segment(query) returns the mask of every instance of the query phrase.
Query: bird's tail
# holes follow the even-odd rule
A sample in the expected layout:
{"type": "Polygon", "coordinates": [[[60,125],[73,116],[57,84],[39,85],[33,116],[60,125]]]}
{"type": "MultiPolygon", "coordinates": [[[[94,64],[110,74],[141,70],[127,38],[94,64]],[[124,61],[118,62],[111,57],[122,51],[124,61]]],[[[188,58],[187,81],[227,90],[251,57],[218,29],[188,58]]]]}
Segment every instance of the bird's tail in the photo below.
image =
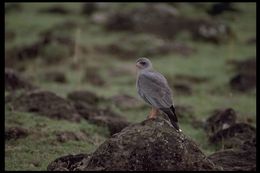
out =
{"type": "Polygon", "coordinates": [[[179,124],[178,126],[178,121],[175,111],[175,107],[174,109],[173,105],[169,108],[163,108],[159,109],[162,110],[169,118],[172,125],[179,131],[180,131],[179,124]]]}

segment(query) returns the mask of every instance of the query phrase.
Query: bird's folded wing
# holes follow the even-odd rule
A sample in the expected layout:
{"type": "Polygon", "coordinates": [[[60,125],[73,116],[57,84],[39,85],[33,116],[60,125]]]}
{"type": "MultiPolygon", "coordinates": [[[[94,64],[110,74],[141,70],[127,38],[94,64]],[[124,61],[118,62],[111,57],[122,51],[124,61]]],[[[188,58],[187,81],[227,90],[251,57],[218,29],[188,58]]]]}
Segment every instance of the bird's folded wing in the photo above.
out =
{"type": "Polygon", "coordinates": [[[168,85],[166,80],[160,73],[156,72],[147,72],[139,75],[138,82],[138,88],[140,95],[149,101],[149,103],[158,108],[166,108],[171,106],[172,104],[171,95],[171,91],[168,85]]]}

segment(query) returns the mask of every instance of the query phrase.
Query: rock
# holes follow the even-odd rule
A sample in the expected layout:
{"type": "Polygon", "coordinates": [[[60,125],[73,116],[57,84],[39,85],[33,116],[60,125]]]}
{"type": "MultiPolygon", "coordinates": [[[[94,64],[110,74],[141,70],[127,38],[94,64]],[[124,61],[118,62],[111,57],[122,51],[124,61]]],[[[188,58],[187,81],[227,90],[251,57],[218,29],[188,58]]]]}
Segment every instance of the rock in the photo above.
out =
{"type": "MultiPolygon", "coordinates": [[[[45,57],[43,58],[42,58],[44,62],[48,64],[55,63],[59,62],[65,58],[71,57],[73,55],[74,51],[74,41],[62,31],[66,30],[64,28],[64,26],[61,30],[59,25],[54,27],[56,28],[55,29],[51,29],[44,32],[40,34],[40,39],[32,43],[26,45],[20,46],[15,47],[9,50],[6,50],[6,56],[5,54],[6,60],[10,61],[9,62],[8,64],[20,63],[26,60],[33,60],[39,57],[45,57]],[[59,33],[57,33],[58,29],[59,33]],[[56,32],[55,34],[54,32],[55,30],[56,32]]],[[[65,28],[68,29],[67,24],[71,24],[69,23],[64,23],[65,28]]],[[[74,26],[69,26],[72,27],[74,26]]]]}
{"type": "Polygon", "coordinates": [[[126,109],[137,109],[143,107],[144,103],[143,105],[141,101],[136,98],[126,94],[118,94],[120,95],[116,95],[111,98],[112,102],[114,102],[116,106],[120,108],[125,110],[126,109]]]}
{"type": "Polygon", "coordinates": [[[233,60],[228,62],[229,63],[233,65],[235,70],[237,71],[237,74],[233,76],[230,80],[230,85],[232,89],[242,92],[250,90],[256,87],[256,57],[248,57],[247,59],[240,61],[233,60]]]}
{"type": "Polygon", "coordinates": [[[81,132],[75,132],[67,131],[63,131],[61,132],[57,132],[55,133],[56,135],[57,142],[58,141],[62,143],[66,142],[70,140],[81,141],[83,141],[87,139],[87,135],[85,133],[81,132]]]}
{"type": "Polygon", "coordinates": [[[223,130],[227,128],[236,123],[237,116],[235,111],[231,108],[226,108],[228,109],[220,110],[215,110],[212,115],[208,118],[206,120],[205,125],[205,129],[209,137],[210,136],[216,134],[218,131],[223,130]]]}
{"type": "Polygon", "coordinates": [[[11,103],[13,109],[18,111],[29,112],[33,112],[43,116],[46,116],[50,118],[59,119],[63,119],[76,122],[80,121],[80,116],[77,112],[72,103],[65,99],[51,92],[42,90],[36,90],[32,91],[23,93],[12,100],[11,103]]]}
{"type": "Polygon", "coordinates": [[[228,109],[214,111],[213,115],[208,118],[205,123],[204,127],[207,133],[210,142],[216,144],[221,144],[223,148],[234,148],[241,147],[244,143],[249,141],[255,138],[256,132],[256,128],[246,123],[244,123],[236,122],[237,116],[235,111],[231,108],[226,108],[228,109]]]}
{"type": "Polygon", "coordinates": [[[195,20],[190,20],[187,25],[189,24],[189,28],[187,28],[191,34],[193,39],[196,41],[201,41],[215,43],[213,44],[227,43],[229,40],[237,38],[236,37],[236,35],[234,31],[227,25],[222,23],[210,21],[205,19],[199,19],[195,20]]]}
{"type": "Polygon", "coordinates": [[[5,40],[8,41],[13,41],[15,39],[16,35],[16,33],[12,31],[5,31],[5,40]]]}
{"type": "Polygon", "coordinates": [[[248,74],[239,73],[237,74],[231,78],[229,83],[232,89],[233,89],[240,92],[244,92],[252,89],[256,87],[256,75],[252,75],[248,74]]]}
{"type": "Polygon", "coordinates": [[[78,154],[76,155],[70,155],[61,157],[56,159],[48,165],[47,170],[50,171],[82,171],[83,169],[82,170],[81,166],[87,163],[90,157],[90,155],[88,154],[78,154]]]}
{"type": "Polygon", "coordinates": [[[87,120],[92,123],[102,126],[107,126],[109,130],[111,135],[112,135],[119,132],[124,128],[130,124],[125,118],[115,113],[108,108],[106,109],[102,109],[95,107],[94,107],[83,102],[75,102],[75,107],[80,115],[87,120]]]}
{"type": "Polygon", "coordinates": [[[180,94],[181,96],[181,94],[184,95],[192,95],[192,90],[191,86],[187,85],[189,84],[183,83],[178,82],[178,83],[173,84],[174,90],[176,90],[176,93],[180,94]]]}
{"type": "Polygon", "coordinates": [[[254,75],[256,72],[256,57],[254,56],[250,56],[252,57],[248,57],[244,60],[239,60],[241,61],[235,60],[231,60],[227,62],[227,63],[232,65],[234,70],[238,72],[254,75]]]}
{"type": "Polygon", "coordinates": [[[257,40],[255,36],[253,37],[251,37],[247,39],[246,44],[251,45],[256,45],[257,40]]]}
{"type": "Polygon", "coordinates": [[[55,71],[50,71],[46,73],[45,74],[44,79],[48,81],[50,81],[60,83],[66,83],[67,81],[67,79],[64,73],[63,72],[55,71]]]}
{"type": "MultiPolygon", "coordinates": [[[[182,133],[178,132],[164,119],[156,119],[152,120],[150,119],[137,124],[131,125],[120,132],[114,135],[100,146],[91,154],[90,158],[86,156],[84,157],[81,156],[78,162],[73,165],[80,164],[80,170],[89,171],[100,171],[104,170],[109,171],[169,171],[183,171],[188,170],[192,171],[199,170],[218,170],[221,168],[216,166],[208,159],[206,157],[194,142],[182,133]],[[86,158],[84,163],[82,162],[82,158],[86,158]]],[[[48,170],[56,169],[55,161],[50,164],[55,166],[48,166],[48,170]]],[[[62,167],[68,169],[67,164],[62,167]]],[[[64,158],[69,157],[72,161],[71,155],[64,158]]],[[[78,158],[76,154],[75,159],[78,158]]],[[[56,161],[60,159],[56,159],[56,161]]]]}
{"type": "MultiPolygon", "coordinates": [[[[201,77],[189,75],[179,74],[177,74],[177,76],[176,74],[172,80],[175,81],[179,81],[186,82],[192,84],[199,84],[204,83],[210,80],[208,79],[210,78],[205,77],[201,77]]],[[[171,79],[171,76],[168,77],[171,79]]]]}
{"type": "Polygon", "coordinates": [[[175,30],[176,32],[178,25],[174,27],[168,27],[173,25],[174,22],[176,25],[175,18],[178,13],[176,9],[173,7],[167,5],[167,4],[160,3],[155,5],[153,4],[147,4],[138,8],[131,9],[130,11],[116,11],[110,14],[109,15],[108,19],[105,24],[105,27],[109,30],[129,30],[148,33],[152,33],[157,35],[161,35],[164,37],[174,37],[172,36],[176,34],[175,30]],[[166,24],[167,22],[167,26],[166,28],[166,24]]]}
{"type": "Polygon", "coordinates": [[[5,89],[11,91],[19,89],[22,89],[29,90],[37,88],[32,84],[19,74],[20,73],[14,70],[9,68],[5,68],[5,89]]]}
{"type": "Polygon", "coordinates": [[[82,7],[81,13],[88,16],[92,15],[97,9],[98,8],[96,3],[84,3],[82,7]]]}
{"type": "Polygon", "coordinates": [[[231,127],[221,130],[217,131],[214,135],[210,136],[209,141],[213,143],[220,143],[222,144],[224,148],[236,148],[240,147],[245,143],[253,139],[255,139],[256,135],[256,131],[255,127],[245,123],[237,123],[230,126],[231,127]]]}
{"type": "Polygon", "coordinates": [[[28,134],[28,130],[21,127],[12,127],[5,130],[5,140],[9,140],[11,139],[18,140],[16,139],[27,137],[29,133],[28,134]]]}
{"type": "Polygon", "coordinates": [[[40,10],[39,12],[44,13],[58,14],[63,15],[71,13],[68,11],[68,10],[61,6],[54,6],[52,7],[40,10]]]}
{"type": "Polygon", "coordinates": [[[234,7],[232,3],[228,2],[228,3],[226,2],[224,3],[214,3],[207,11],[208,14],[212,16],[216,16],[221,14],[227,11],[228,12],[239,12],[240,10],[234,7]]]}
{"type": "Polygon", "coordinates": [[[175,112],[178,118],[178,120],[182,122],[182,123],[186,123],[191,124],[194,128],[198,129],[199,128],[203,128],[204,126],[204,122],[196,117],[195,115],[194,117],[194,110],[192,106],[186,105],[176,105],[175,108],[175,112]]]}
{"type": "Polygon", "coordinates": [[[166,40],[174,39],[178,33],[183,32],[187,32],[196,40],[200,40],[208,42],[217,43],[226,42],[235,35],[231,28],[225,24],[214,21],[204,18],[197,19],[189,18],[184,16],[180,16],[175,8],[169,5],[162,3],[155,4],[147,4],[133,8],[129,10],[113,11],[112,13],[104,14],[108,17],[99,17],[104,24],[103,24],[107,30],[118,31],[124,31],[124,30],[136,32],[146,33],[156,35],[166,40]]]}
{"type": "Polygon", "coordinates": [[[92,156],[84,170],[105,170],[109,171],[116,170],[149,171],[154,171],[158,170],[163,171],[170,170],[174,171],[175,170],[216,170],[215,166],[210,162],[193,141],[187,138],[184,134],[176,132],[172,126],[165,120],[159,119],[154,120],[147,120],[141,123],[130,126],[126,128],[122,131],[114,135],[100,146],[92,155],[92,156]]]}
{"type": "Polygon", "coordinates": [[[101,99],[101,98],[96,95],[96,94],[86,90],[80,90],[76,91],[73,91],[69,93],[68,92],[67,98],[75,102],[80,102],[78,101],[86,103],[90,105],[97,105],[98,103],[101,99]]]}
{"type": "Polygon", "coordinates": [[[5,3],[5,14],[7,14],[11,12],[21,12],[23,9],[21,4],[19,3],[5,3]]]}
{"type": "Polygon", "coordinates": [[[95,47],[96,51],[106,52],[111,54],[116,55],[121,59],[132,59],[141,55],[144,56],[149,56],[164,55],[172,53],[179,54],[183,56],[184,57],[188,57],[192,54],[196,52],[196,49],[183,43],[178,42],[176,41],[174,42],[166,41],[160,38],[151,35],[145,34],[134,37],[126,37],[124,36],[118,39],[116,43],[111,43],[111,44],[103,46],[99,46],[99,45],[95,47]],[[117,44],[117,43],[121,43],[122,42],[125,44],[117,44]]]}
{"type": "Polygon", "coordinates": [[[99,74],[97,71],[98,69],[95,67],[87,67],[87,69],[86,69],[83,77],[82,80],[83,83],[89,83],[95,86],[104,86],[106,84],[104,80],[99,74]]]}
{"type": "Polygon", "coordinates": [[[250,150],[236,149],[228,149],[219,151],[208,156],[208,160],[209,159],[217,165],[222,167],[224,171],[256,171],[256,148],[251,148],[250,150]]]}

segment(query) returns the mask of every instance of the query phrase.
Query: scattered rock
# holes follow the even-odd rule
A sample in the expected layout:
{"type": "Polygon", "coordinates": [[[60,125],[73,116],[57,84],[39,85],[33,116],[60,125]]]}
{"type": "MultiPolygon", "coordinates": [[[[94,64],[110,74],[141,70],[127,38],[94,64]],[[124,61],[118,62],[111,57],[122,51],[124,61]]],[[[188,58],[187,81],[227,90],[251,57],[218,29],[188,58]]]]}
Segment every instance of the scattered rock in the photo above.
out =
{"type": "Polygon", "coordinates": [[[97,72],[97,68],[93,67],[88,67],[86,70],[82,79],[82,82],[87,82],[92,84],[96,86],[103,86],[105,85],[105,81],[103,79],[97,72]]]}
{"type": "Polygon", "coordinates": [[[219,151],[208,156],[208,160],[209,159],[217,165],[222,167],[224,171],[256,171],[256,149],[254,148],[249,149],[251,150],[235,149],[228,149],[219,151]]]}
{"type": "Polygon", "coordinates": [[[256,45],[257,40],[256,37],[253,37],[249,38],[246,42],[246,44],[251,45],[256,45]]]}
{"type": "Polygon", "coordinates": [[[131,123],[127,122],[125,118],[115,113],[108,108],[106,109],[102,109],[95,107],[89,105],[83,102],[75,102],[75,107],[80,115],[87,120],[92,123],[103,126],[107,126],[109,130],[111,135],[112,135],[119,132],[124,128],[130,124],[131,123]]]}
{"type": "Polygon", "coordinates": [[[81,171],[84,169],[80,167],[84,166],[87,163],[90,158],[90,155],[88,154],[78,154],[76,155],[70,155],[61,157],[56,159],[48,165],[47,170],[48,171],[81,171]]]}
{"type": "Polygon", "coordinates": [[[179,121],[184,122],[191,124],[194,128],[203,128],[204,126],[204,122],[196,117],[194,115],[194,110],[192,106],[186,105],[176,105],[175,107],[175,111],[177,116],[179,120],[179,121]]]}
{"type": "Polygon", "coordinates": [[[19,74],[20,73],[14,70],[9,68],[5,68],[5,89],[11,91],[19,89],[23,89],[28,90],[35,89],[36,87],[19,74]]]}
{"type": "Polygon", "coordinates": [[[162,3],[158,4],[147,4],[134,8],[128,10],[120,11],[114,11],[111,13],[106,14],[102,14],[108,17],[98,17],[102,19],[102,20],[106,29],[114,31],[126,30],[135,32],[148,33],[161,37],[167,40],[174,39],[177,34],[181,32],[188,32],[195,40],[199,40],[216,43],[227,42],[234,34],[231,29],[231,28],[224,24],[218,23],[218,22],[206,19],[197,19],[189,18],[182,16],[178,15],[177,10],[172,6],[162,3]]]}
{"type": "Polygon", "coordinates": [[[19,96],[11,101],[11,104],[14,110],[22,111],[27,112],[32,112],[40,114],[38,115],[46,116],[50,118],[59,119],[65,119],[71,121],[78,122],[80,119],[80,117],[75,108],[74,108],[72,103],[65,99],[60,97],[53,93],[48,91],[36,90],[32,91],[23,93],[19,96]]]}
{"type": "Polygon", "coordinates": [[[235,60],[231,60],[227,62],[227,63],[232,65],[235,71],[243,73],[251,74],[255,74],[256,72],[256,57],[254,56],[250,57],[249,57],[244,60],[239,60],[241,61],[235,60]]]}
{"type": "Polygon", "coordinates": [[[98,103],[101,99],[100,97],[99,97],[95,94],[89,91],[85,90],[80,90],[78,91],[73,91],[69,93],[68,92],[67,98],[75,102],[82,102],[86,103],[90,105],[97,105],[98,103]]]}
{"type": "Polygon", "coordinates": [[[84,3],[82,7],[81,13],[88,16],[92,15],[97,9],[97,4],[95,3],[84,3]]]}
{"type": "Polygon", "coordinates": [[[39,40],[35,41],[35,42],[30,44],[12,48],[12,49],[6,51],[5,59],[12,63],[16,62],[17,63],[23,62],[25,60],[30,60],[30,61],[39,57],[44,57],[43,61],[49,64],[59,62],[65,58],[71,57],[73,55],[74,51],[74,41],[70,38],[66,36],[63,35],[65,34],[55,35],[48,32],[41,35],[39,40]]]}
{"type": "Polygon", "coordinates": [[[133,37],[126,37],[124,36],[118,39],[116,43],[112,43],[104,46],[99,46],[99,45],[95,47],[96,51],[106,52],[111,54],[116,55],[121,59],[132,59],[141,55],[144,56],[148,56],[165,55],[171,53],[173,53],[181,55],[184,57],[188,57],[192,54],[196,52],[196,49],[183,43],[175,41],[175,42],[163,40],[163,39],[151,35],[145,34],[140,34],[140,35],[133,37]],[[116,44],[118,43],[125,43],[123,44],[116,44]]]}
{"type": "Polygon", "coordinates": [[[62,143],[69,141],[67,140],[83,141],[87,139],[87,135],[85,133],[81,132],[75,132],[67,131],[63,131],[61,132],[56,132],[56,136],[57,140],[58,141],[62,143]]]}
{"type": "Polygon", "coordinates": [[[230,126],[231,127],[221,130],[220,130],[213,135],[209,138],[210,142],[215,143],[220,143],[222,144],[224,148],[237,148],[243,145],[244,143],[253,139],[256,137],[256,131],[255,127],[245,123],[237,123],[230,126]]]}
{"type": "Polygon", "coordinates": [[[115,77],[120,77],[125,75],[126,76],[134,75],[136,74],[136,70],[135,67],[132,66],[131,68],[131,66],[127,64],[128,65],[121,65],[118,67],[109,69],[108,74],[110,75],[108,76],[115,77]]]}
{"type": "Polygon", "coordinates": [[[173,87],[176,91],[177,94],[188,95],[192,95],[192,89],[188,84],[184,83],[175,83],[173,86],[173,87]]]}
{"type": "Polygon", "coordinates": [[[173,81],[180,81],[189,83],[193,84],[192,83],[196,84],[200,84],[206,82],[210,81],[208,80],[210,79],[206,77],[202,77],[187,75],[181,74],[177,74],[176,76],[175,74],[173,81]]]}
{"type": "Polygon", "coordinates": [[[14,40],[16,36],[15,32],[11,31],[5,31],[5,40],[8,41],[13,41],[14,40]]]}
{"type": "Polygon", "coordinates": [[[231,88],[237,91],[244,92],[252,89],[256,87],[256,75],[252,75],[248,74],[238,73],[238,74],[231,78],[229,83],[230,83],[231,88]]]}
{"type": "MultiPolygon", "coordinates": [[[[39,39],[30,44],[19,46],[13,47],[9,49],[5,50],[5,60],[6,60],[5,64],[12,67],[18,64],[25,62],[25,60],[31,61],[32,60],[43,57],[42,59],[44,63],[50,64],[57,63],[69,57],[71,57],[74,53],[74,35],[75,29],[78,25],[74,22],[70,21],[66,21],[56,25],[40,33],[39,39]]],[[[78,45],[82,53],[87,51],[84,46],[78,45]]]]}
{"type": "Polygon", "coordinates": [[[231,88],[238,91],[247,91],[251,89],[255,88],[256,84],[256,57],[249,57],[245,60],[239,61],[233,60],[228,62],[228,63],[233,65],[235,70],[237,71],[237,74],[231,78],[230,83],[231,88]]]}
{"type": "Polygon", "coordinates": [[[30,60],[37,58],[39,54],[39,50],[41,46],[42,45],[38,42],[34,42],[36,43],[33,43],[29,45],[24,45],[19,47],[15,47],[8,52],[7,57],[10,58],[15,59],[16,61],[29,59],[30,60]]]}
{"type": "Polygon", "coordinates": [[[17,12],[21,12],[22,10],[22,8],[21,4],[17,3],[5,3],[5,14],[9,13],[10,12],[15,12],[13,11],[17,12]]]}
{"type": "Polygon", "coordinates": [[[244,123],[236,122],[237,118],[236,112],[231,108],[226,108],[228,109],[214,111],[213,115],[208,118],[205,123],[204,127],[211,143],[220,144],[221,144],[223,148],[236,148],[241,147],[244,143],[249,141],[255,138],[256,132],[256,128],[246,123],[244,123]]]}
{"type": "Polygon", "coordinates": [[[48,81],[50,81],[60,83],[66,83],[67,81],[67,79],[64,73],[63,72],[55,71],[50,71],[46,73],[45,74],[44,79],[48,81]]]}
{"type": "Polygon", "coordinates": [[[172,26],[173,23],[177,23],[175,19],[178,14],[177,10],[173,7],[169,6],[166,4],[161,3],[156,5],[152,4],[147,4],[143,6],[129,10],[130,11],[116,11],[110,14],[109,15],[108,19],[105,24],[105,27],[109,30],[129,30],[148,33],[152,33],[157,35],[161,35],[164,37],[172,37],[174,36],[176,32],[175,28],[179,26],[173,27],[166,27],[166,22],[168,26],[172,26]]]}
{"type": "Polygon", "coordinates": [[[29,133],[28,134],[28,130],[21,127],[12,127],[5,130],[5,140],[9,140],[11,139],[18,140],[16,139],[27,137],[29,133]]]}
{"type": "Polygon", "coordinates": [[[183,118],[189,118],[193,116],[194,112],[193,108],[191,106],[185,105],[176,105],[175,108],[176,113],[178,117],[183,118]]]}
{"type": "Polygon", "coordinates": [[[225,12],[240,12],[240,10],[234,7],[233,4],[234,3],[226,2],[224,3],[214,3],[207,11],[208,14],[212,16],[215,16],[220,15],[225,12]]]}
{"type": "Polygon", "coordinates": [[[191,34],[193,39],[196,41],[202,41],[209,42],[217,44],[228,42],[231,39],[235,39],[236,37],[236,35],[232,29],[228,26],[222,23],[218,23],[210,21],[203,19],[199,19],[197,20],[193,20],[189,21],[189,25],[190,27],[188,29],[191,34]]]}
{"type": "MultiPolygon", "coordinates": [[[[91,154],[90,158],[87,156],[81,157],[77,160],[80,165],[80,170],[89,171],[100,171],[104,170],[109,171],[120,171],[118,170],[127,171],[165,171],[169,170],[174,171],[179,170],[183,171],[188,170],[192,171],[199,170],[220,170],[220,167],[216,166],[209,160],[206,157],[194,142],[183,134],[176,131],[166,120],[160,119],[155,119],[153,120],[149,119],[137,124],[131,125],[120,132],[114,135],[100,146],[99,146],[95,152],[91,154]],[[86,158],[84,163],[82,162],[82,158],[86,158]]],[[[58,167],[54,164],[57,159],[51,163],[52,167],[48,165],[48,170],[52,170],[58,167]]],[[[67,164],[62,167],[67,169],[67,164]]],[[[73,160],[70,154],[69,158],[73,160]]],[[[77,154],[75,158],[77,158],[77,154]]]]}
{"type": "Polygon", "coordinates": [[[144,103],[143,105],[141,101],[136,98],[126,94],[118,94],[120,95],[116,95],[111,98],[112,102],[114,102],[116,106],[122,109],[136,109],[142,107],[143,107],[144,103]]]}
{"type": "Polygon", "coordinates": [[[237,116],[235,111],[231,108],[226,108],[228,109],[220,110],[215,110],[212,115],[208,118],[207,119],[205,124],[205,128],[207,132],[208,135],[210,136],[217,133],[218,131],[223,130],[230,127],[230,126],[235,124],[236,122],[237,116]]]}
{"type": "Polygon", "coordinates": [[[40,10],[39,12],[44,13],[59,14],[61,15],[68,14],[71,12],[69,11],[63,7],[61,6],[54,6],[52,7],[40,10]]]}

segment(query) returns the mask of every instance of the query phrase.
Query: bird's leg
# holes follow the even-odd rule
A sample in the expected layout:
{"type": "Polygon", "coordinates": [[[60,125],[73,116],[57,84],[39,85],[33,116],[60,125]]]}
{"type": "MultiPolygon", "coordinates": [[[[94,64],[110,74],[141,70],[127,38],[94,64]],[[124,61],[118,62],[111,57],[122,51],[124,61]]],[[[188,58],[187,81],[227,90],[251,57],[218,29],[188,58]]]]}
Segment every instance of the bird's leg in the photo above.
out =
{"type": "Polygon", "coordinates": [[[155,119],[159,111],[157,111],[159,110],[153,107],[152,108],[152,109],[149,115],[148,114],[148,119],[155,119]]]}

